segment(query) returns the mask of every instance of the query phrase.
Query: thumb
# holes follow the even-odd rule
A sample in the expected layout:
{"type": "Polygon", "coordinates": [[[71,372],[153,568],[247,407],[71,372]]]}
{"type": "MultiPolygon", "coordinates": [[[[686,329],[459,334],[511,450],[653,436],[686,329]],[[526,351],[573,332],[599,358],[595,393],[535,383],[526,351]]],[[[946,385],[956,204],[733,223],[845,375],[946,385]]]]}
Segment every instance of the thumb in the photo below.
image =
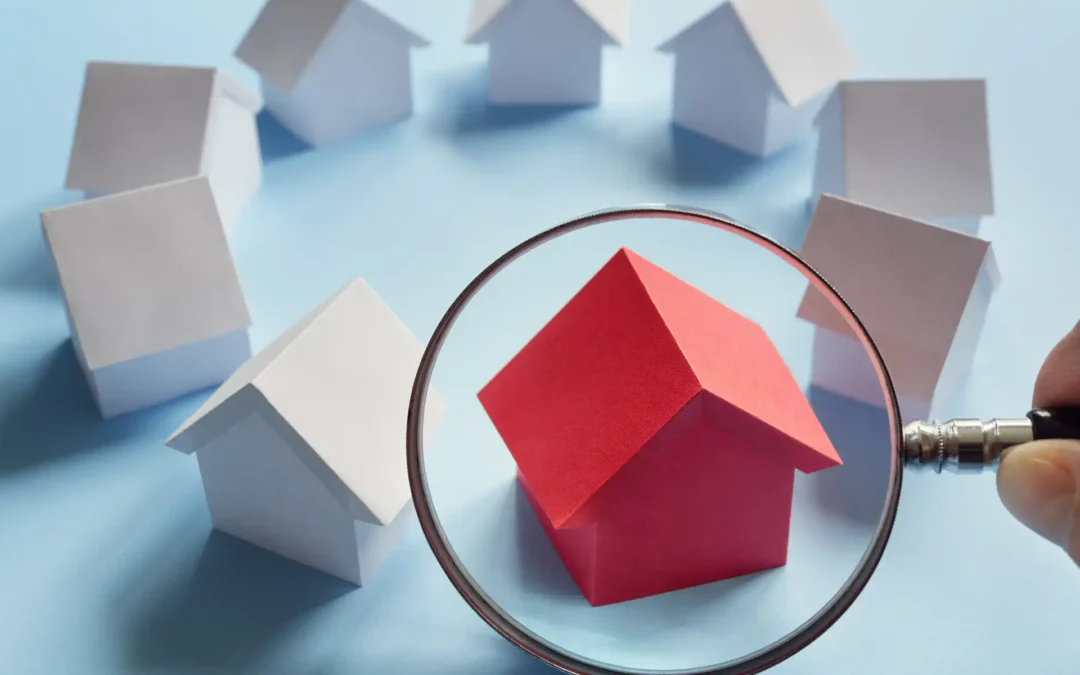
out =
{"type": "Polygon", "coordinates": [[[1080,564],[1080,441],[1041,440],[1014,447],[1003,456],[997,477],[997,487],[1003,504],[1019,521],[1035,532],[1064,549],[1074,561],[1080,564]]]}

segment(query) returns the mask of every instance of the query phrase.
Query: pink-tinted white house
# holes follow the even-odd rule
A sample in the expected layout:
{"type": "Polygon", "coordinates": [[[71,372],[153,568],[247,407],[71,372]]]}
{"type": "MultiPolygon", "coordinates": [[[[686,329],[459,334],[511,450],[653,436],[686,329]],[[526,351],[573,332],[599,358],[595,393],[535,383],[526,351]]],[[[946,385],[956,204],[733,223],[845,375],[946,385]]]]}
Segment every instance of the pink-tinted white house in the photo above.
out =
{"type": "MultiPolygon", "coordinates": [[[[839,291],[872,336],[891,374],[904,420],[925,419],[954,392],[959,380],[970,366],[991,299],[1001,280],[989,241],[825,194],[820,200],[799,253],[839,291]]],[[[883,391],[866,350],[831,304],[813,287],[803,297],[797,316],[815,324],[812,384],[825,390],[879,406],[885,401],[883,391]]]]}
{"type": "Polygon", "coordinates": [[[842,83],[819,117],[820,132],[814,180],[814,198],[823,193],[836,195],[969,234],[977,235],[982,219],[995,213],[985,84],[984,80],[957,80],[859,81],[842,83]]]}

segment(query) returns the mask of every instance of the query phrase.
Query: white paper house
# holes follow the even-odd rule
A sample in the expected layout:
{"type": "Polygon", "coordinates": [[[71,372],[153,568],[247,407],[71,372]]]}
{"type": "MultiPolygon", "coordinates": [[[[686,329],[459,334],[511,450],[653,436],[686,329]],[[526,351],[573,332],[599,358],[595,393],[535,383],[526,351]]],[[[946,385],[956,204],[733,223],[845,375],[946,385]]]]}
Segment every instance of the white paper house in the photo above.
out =
{"type": "Polygon", "coordinates": [[[982,218],[994,213],[994,206],[985,81],[969,80],[865,81],[843,82],[819,117],[820,134],[814,181],[814,195],[833,194],[970,234],[977,234],[982,218]]]}
{"type": "Polygon", "coordinates": [[[224,225],[229,231],[262,183],[262,159],[254,115],[262,108],[261,98],[219,70],[211,68],[163,66],[95,61],[88,63],[66,181],[67,189],[81,190],[90,198],[205,174],[209,177],[224,225]]]}
{"type": "MultiPolygon", "coordinates": [[[[196,455],[213,524],[219,530],[290,559],[358,585],[365,585],[389,556],[407,528],[412,513],[405,457],[406,422],[410,392],[424,347],[364,281],[358,278],[324,301],[243,366],[166,442],[169,447],[196,455]]],[[[446,410],[443,398],[431,388],[425,413],[425,439],[435,432],[446,410]]]]}
{"type": "Polygon", "coordinates": [[[66,306],[73,345],[102,416],[111,417],[220,384],[250,356],[248,331],[251,321],[208,178],[202,176],[105,196],[41,213],[45,239],[55,265],[66,306]]]}
{"type": "MultiPolygon", "coordinates": [[[[825,194],[820,200],[799,253],[831,283],[852,308],[874,340],[891,375],[905,422],[933,416],[939,405],[947,402],[966,370],[970,368],[989,304],[1000,280],[991,244],[985,240],[825,194]]],[[[830,303],[812,287],[805,293],[796,315],[815,324],[811,385],[880,407],[886,401],[868,353],[830,303]]]]}
{"type": "Polygon", "coordinates": [[[625,46],[629,30],[629,0],[476,0],[468,20],[466,44],[488,44],[488,102],[497,105],[549,105],[582,106],[596,104],[600,100],[603,46],[625,46]]]}
{"type": "Polygon", "coordinates": [[[675,67],[672,112],[673,123],[758,158],[769,156],[799,141],[813,129],[816,117],[840,80],[856,68],[855,59],[839,28],[826,9],[823,0],[728,0],[658,48],[675,56],[675,67]]]}
{"type": "Polygon", "coordinates": [[[236,56],[259,73],[267,108],[284,126],[312,146],[320,146],[349,137],[367,129],[409,116],[413,108],[411,65],[411,48],[427,46],[427,41],[360,0],[269,0],[237,48],[236,56]]]}

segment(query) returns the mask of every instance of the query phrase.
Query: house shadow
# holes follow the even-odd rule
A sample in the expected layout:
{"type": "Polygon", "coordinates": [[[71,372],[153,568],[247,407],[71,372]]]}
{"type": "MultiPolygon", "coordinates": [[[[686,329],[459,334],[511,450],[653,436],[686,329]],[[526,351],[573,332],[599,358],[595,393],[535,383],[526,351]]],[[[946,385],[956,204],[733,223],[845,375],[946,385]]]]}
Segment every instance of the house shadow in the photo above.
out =
{"type": "Polygon", "coordinates": [[[816,503],[828,513],[844,518],[853,523],[869,527],[876,525],[881,516],[888,490],[892,451],[888,416],[884,410],[871,405],[828,392],[817,387],[811,387],[808,398],[815,413],[843,462],[843,466],[825,470],[804,477],[816,503]]]}
{"type": "Polygon", "coordinates": [[[531,591],[550,597],[577,598],[584,602],[584,598],[567,570],[518,481],[514,479],[508,486],[507,500],[512,502],[511,506],[515,519],[517,555],[523,582],[531,591]]]}
{"type": "Polygon", "coordinates": [[[65,191],[48,195],[26,206],[15,209],[4,218],[0,218],[0,234],[3,238],[3,243],[0,247],[0,287],[14,291],[21,291],[54,294],[59,290],[55,269],[47,248],[41,226],[40,212],[78,201],[80,197],[75,193],[65,191]]]}
{"type": "Polygon", "coordinates": [[[444,111],[446,131],[451,137],[467,137],[471,135],[532,128],[552,123],[571,115],[597,109],[595,105],[496,105],[489,102],[488,95],[487,63],[468,67],[447,75],[443,82],[442,107],[444,111]]]}
{"type": "Polygon", "coordinates": [[[662,180],[686,187],[716,186],[736,182],[761,165],[765,161],[724,145],[708,137],[673,123],[668,126],[668,142],[655,152],[654,163],[662,180]]]}
{"type": "Polygon", "coordinates": [[[113,444],[149,428],[155,428],[166,410],[156,409],[136,412],[110,419],[103,419],[94,401],[70,339],[66,340],[49,350],[30,386],[21,395],[11,398],[0,411],[0,475],[15,473],[51,462],[58,461],[113,444]]]}
{"type": "Polygon", "coordinates": [[[359,673],[405,673],[409,675],[474,675],[481,672],[487,675],[555,675],[563,672],[548,665],[518,648],[492,630],[489,637],[492,646],[466,650],[456,649],[441,651],[436,658],[429,650],[399,651],[366,657],[361,660],[349,661],[321,666],[312,671],[307,671],[307,675],[355,675],[359,673]]]}
{"type": "Polygon", "coordinates": [[[257,129],[263,161],[268,163],[309,152],[315,148],[296,135],[279,122],[265,107],[256,116],[257,129]]]}
{"type": "Polygon", "coordinates": [[[718,616],[728,616],[746,625],[753,623],[756,628],[776,633],[772,627],[777,615],[771,611],[772,603],[770,597],[774,588],[783,582],[784,569],[780,567],[620,603],[593,608],[606,615],[602,620],[607,632],[624,641],[646,640],[656,636],[660,627],[677,631],[693,626],[700,627],[713,623],[718,616]]]}
{"type": "Polygon", "coordinates": [[[798,252],[802,245],[812,218],[812,213],[807,211],[804,198],[778,195],[770,200],[757,200],[740,208],[740,221],[793,251],[798,252]]]}
{"type": "Polygon", "coordinates": [[[781,204],[770,214],[770,222],[772,226],[768,230],[768,234],[781,243],[796,251],[800,249],[807,233],[813,214],[812,209],[807,209],[805,200],[799,199],[792,202],[781,204]]]}
{"type": "Polygon", "coordinates": [[[358,588],[352,585],[278,556],[215,530],[209,534],[190,574],[175,577],[170,586],[130,617],[126,656],[130,667],[137,672],[198,672],[259,673],[264,660],[299,622],[320,607],[358,588]]]}

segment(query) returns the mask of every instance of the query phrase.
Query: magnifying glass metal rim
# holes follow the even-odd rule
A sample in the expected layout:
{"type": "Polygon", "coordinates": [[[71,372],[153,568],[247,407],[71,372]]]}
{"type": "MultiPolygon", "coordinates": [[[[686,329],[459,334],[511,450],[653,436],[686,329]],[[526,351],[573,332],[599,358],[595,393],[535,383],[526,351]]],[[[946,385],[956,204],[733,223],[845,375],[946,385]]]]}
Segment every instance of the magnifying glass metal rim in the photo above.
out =
{"type": "Polygon", "coordinates": [[[597,211],[557,225],[515,246],[484,269],[456,298],[435,329],[422,356],[410,396],[406,435],[407,467],[413,502],[423,534],[443,571],[469,606],[500,635],[531,655],[570,675],[622,675],[666,673],[670,675],[753,675],[781,663],[811,644],[843,615],[865,587],[879,563],[891,535],[901,491],[904,464],[900,445],[902,434],[896,393],[882,356],[860,320],[835,288],[798,254],[769,237],[716,212],[697,208],[658,204],[648,204],[597,211]],[[506,613],[478,585],[458,559],[443,530],[432,503],[424,469],[422,432],[426,395],[438,355],[449,332],[468,303],[491,278],[520,256],[548,241],[591,225],[640,218],[652,218],[701,223],[731,232],[762,245],[794,265],[815,285],[828,291],[830,298],[871,354],[880,379],[884,385],[892,437],[893,455],[886,503],[872,540],[857,567],[841,588],[820,611],[786,636],[742,658],[702,669],[671,671],[618,670],[566,652],[531,632],[506,613]]]}

